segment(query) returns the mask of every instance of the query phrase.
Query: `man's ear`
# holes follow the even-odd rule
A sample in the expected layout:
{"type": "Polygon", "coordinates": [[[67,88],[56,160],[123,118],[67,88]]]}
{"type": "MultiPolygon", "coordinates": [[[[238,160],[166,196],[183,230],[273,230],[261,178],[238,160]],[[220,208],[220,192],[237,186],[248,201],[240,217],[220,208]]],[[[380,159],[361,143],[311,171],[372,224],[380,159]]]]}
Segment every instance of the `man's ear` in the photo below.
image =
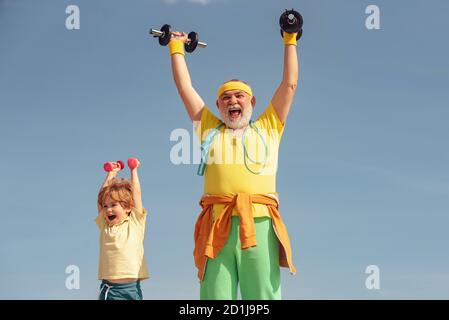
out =
{"type": "Polygon", "coordinates": [[[252,96],[251,101],[252,106],[254,109],[256,102],[256,100],[255,96],[252,96]]]}
{"type": "Polygon", "coordinates": [[[216,103],[217,109],[219,109],[218,99],[217,98],[216,103]]]}

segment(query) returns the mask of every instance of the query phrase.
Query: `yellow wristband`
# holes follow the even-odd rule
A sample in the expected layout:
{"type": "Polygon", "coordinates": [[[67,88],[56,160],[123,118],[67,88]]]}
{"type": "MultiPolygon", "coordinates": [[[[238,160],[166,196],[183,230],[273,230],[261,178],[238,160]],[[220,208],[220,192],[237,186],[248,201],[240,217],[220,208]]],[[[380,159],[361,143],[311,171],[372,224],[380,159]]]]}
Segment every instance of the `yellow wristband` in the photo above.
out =
{"type": "Polygon", "coordinates": [[[178,39],[171,39],[168,45],[169,49],[170,55],[176,54],[180,54],[185,55],[184,50],[184,42],[178,39]]]}
{"type": "Polygon", "coordinates": [[[296,39],[297,33],[290,33],[284,32],[284,36],[283,37],[285,46],[286,45],[297,45],[297,41],[296,39]]]}

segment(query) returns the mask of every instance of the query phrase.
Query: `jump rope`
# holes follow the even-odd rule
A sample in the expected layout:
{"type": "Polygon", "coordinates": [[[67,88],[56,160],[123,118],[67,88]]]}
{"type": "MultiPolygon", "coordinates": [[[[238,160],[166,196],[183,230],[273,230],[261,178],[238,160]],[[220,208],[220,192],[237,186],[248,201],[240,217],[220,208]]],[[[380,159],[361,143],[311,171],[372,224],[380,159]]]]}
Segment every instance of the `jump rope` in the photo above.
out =
{"type": "MultiPolygon", "coordinates": [[[[264,138],[257,127],[252,120],[249,122],[249,126],[246,127],[242,136],[241,141],[244,151],[244,164],[247,170],[253,174],[258,175],[262,172],[266,165],[268,160],[268,146],[264,138]],[[259,162],[252,159],[248,153],[247,148],[245,141],[246,135],[249,128],[253,129],[257,134],[260,138],[264,145],[265,149],[265,156],[263,161],[259,162]],[[248,165],[248,161],[256,165],[262,165],[261,170],[257,171],[252,170],[248,165]]],[[[225,125],[222,123],[213,129],[211,131],[206,137],[204,141],[201,145],[201,161],[197,173],[198,175],[203,176],[207,164],[207,160],[209,152],[210,147],[215,137],[220,131],[220,129],[225,125]]]]}

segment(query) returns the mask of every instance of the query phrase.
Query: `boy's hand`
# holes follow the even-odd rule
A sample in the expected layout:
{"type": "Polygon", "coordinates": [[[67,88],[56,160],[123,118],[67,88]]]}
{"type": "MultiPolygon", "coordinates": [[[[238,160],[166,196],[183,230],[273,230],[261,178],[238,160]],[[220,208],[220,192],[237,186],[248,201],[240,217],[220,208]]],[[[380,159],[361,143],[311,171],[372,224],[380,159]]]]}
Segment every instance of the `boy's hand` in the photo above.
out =
{"type": "MultiPolygon", "coordinates": [[[[117,176],[118,172],[122,170],[124,166],[123,162],[121,161],[116,161],[114,162],[109,162],[105,163],[103,167],[104,169],[107,173],[106,177],[100,189],[100,190],[107,186],[111,180],[117,176]]],[[[99,210],[101,209],[100,207],[99,210]]]]}
{"type": "Polygon", "coordinates": [[[118,172],[122,170],[119,166],[118,168],[114,168],[110,171],[116,175],[118,172]]]}
{"type": "Polygon", "coordinates": [[[118,171],[122,170],[124,167],[124,163],[120,160],[113,162],[106,162],[103,166],[103,167],[106,172],[110,172],[114,170],[114,169],[118,169],[118,171]]]}
{"type": "Polygon", "coordinates": [[[128,167],[132,170],[136,169],[136,168],[140,167],[140,161],[136,158],[129,158],[127,162],[128,163],[128,167]]]}
{"type": "Polygon", "coordinates": [[[117,175],[118,172],[122,170],[124,166],[123,167],[123,162],[119,161],[121,162],[111,162],[112,164],[110,172],[114,173],[114,175],[117,175]]]}

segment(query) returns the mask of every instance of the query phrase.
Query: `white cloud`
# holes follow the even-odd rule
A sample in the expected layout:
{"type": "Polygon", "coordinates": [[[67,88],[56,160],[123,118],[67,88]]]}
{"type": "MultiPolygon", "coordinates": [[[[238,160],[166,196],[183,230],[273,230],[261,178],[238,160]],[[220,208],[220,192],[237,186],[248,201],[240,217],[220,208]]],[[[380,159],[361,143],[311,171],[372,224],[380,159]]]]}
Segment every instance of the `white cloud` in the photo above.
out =
{"type": "Polygon", "coordinates": [[[182,2],[186,2],[194,4],[206,5],[210,4],[213,0],[163,0],[164,3],[169,5],[173,5],[182,2]]]}
{"type": "Polygon", "coordinates": [[[209,3],[212,1],[210,0],[188,0],[188,2],[192,3],[196,3],[204,5],[210,4],[209,3]]]}

